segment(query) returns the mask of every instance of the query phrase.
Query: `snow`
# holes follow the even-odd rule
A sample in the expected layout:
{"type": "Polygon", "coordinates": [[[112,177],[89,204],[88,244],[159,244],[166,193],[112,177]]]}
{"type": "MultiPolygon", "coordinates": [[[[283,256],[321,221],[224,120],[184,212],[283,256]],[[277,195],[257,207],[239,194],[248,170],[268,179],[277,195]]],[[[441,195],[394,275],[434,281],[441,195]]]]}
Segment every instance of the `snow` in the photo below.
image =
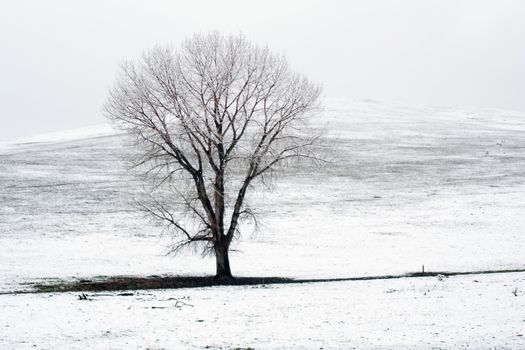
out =
{"type": "Polygon", "coordinates": [[[7,149],[20,148],[24,146],[40,143],[53,143],[70,141],[87,138],[91,138],[112,135],[116,134],[115,130],[108,125],[93,125],[85,127],[65,130],[34,135],[26,137],[22,137],[0,140],[0,151],[7,149]]]}
{"type": "MultiPolygon", "coordinates": [[[[307,278],[322,278],[390,274],[419,271],[424,263],[426,271],[524,268],[525,186],[525,113],[493,109],[483,110],[460,107],[410,107],[367,101],[330,100],[314,127],[327,127],[330,147],[325,150],[329,163],[319,169],[296,168],[280,177],[274,192],[254,192],[249,199],[263,219],[258,232],[246,224],[231,258],[233,273],[240,276],[277,276],[307,278]]],[[[141,348],[200,348],[204,346],[271,348],[420,348],[450,348],[522,348],[523,294],[511,295],[511,289],[525,290],[523,273],[472,277],[453,277],[439,283],[431,279],[417,279],[280,286],[140,292],[133,297],[95,296],[92,301],[77,301],[74,294],[0,295],[0,348],[28,348],[35,344],[42,348],[126,348],[125,343],[141,348]],[[193,307],[174,308],[170,299],[190,296],[193,307]],[[167,309],[150,309],[159,303],[167,309]]],[[[47,278],[79,278],[106,275],[213,274],[213,260],[189,252],[175,257],[165,255],[170,238],[134,211],[131,202],[141,183],[131,176],[123,160],[130,151],[123,136],[103,126],[10,142],[0,148],[0,292],[28,289],[27,283],[47,278]]]]}
{"type": "Polygon", "coordinates": [[[88,294],[89,300],[81,300],[73,293],[2,296],[2,312],[0,316],[0,348],[33,349],[228,349],[241,348],[270,349],[520,349],[524,347],[525,274],[500,274],[496,275],[464,276],[451,277],[440,281],[436,277],[429,278],[321,283],[294,285],[276,285],[245,287],[221,287],[137,292],[132,296],[119,296],[115,293],[88,294]],[[512,293],[517,288],[517,297],[512,293]]]}

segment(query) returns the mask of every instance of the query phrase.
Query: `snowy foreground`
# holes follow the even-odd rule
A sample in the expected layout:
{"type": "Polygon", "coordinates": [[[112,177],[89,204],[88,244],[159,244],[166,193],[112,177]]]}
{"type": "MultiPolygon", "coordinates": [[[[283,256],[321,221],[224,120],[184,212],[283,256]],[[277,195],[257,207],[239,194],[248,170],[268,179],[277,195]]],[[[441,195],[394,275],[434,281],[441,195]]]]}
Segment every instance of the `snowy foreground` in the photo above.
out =
{"type": "MultiPolygon", "coordinates": [[[[330,162],[321,169],[293,169],[279,180],[273,193],[255,192],[249,200],[261,216],[262,224],[257,232],[247,224],[231,258],[233,273],[239,276],[275,276],[305,278],[323,278],[391,274],[419,271],[424,264],[426,271],[462,271],[525,268],[525,114],[498,110],[473,110],[462,108],[409,108],[373,102],[331,101],[317,124],[327,123],[330,150],[325,153],[330,162]]],[[[451,277],[440,282],[432,278],[249,287],[223,287],[186,290],[137,292],[134,296],[94,295],[90,301],[76,300],[76,294],[0,294],[0,349],[39,348],[201,348],[207,346],[269,348],[462,348],[524,348],[525,316],[524,305],[525,273],[451,277]],[[176,303],[178,299],[193,306],[176,303]]],[[[122,158],[132,150],[125,146],[124,137],[103,127],[0,143],[0,293],[31,289],[28,283],[55,278],[70,279],[109,275],[213,274],[213,260],[192,254],[165,256],[171,237],[159,235],[159,230],[137,215],[129,200],[140,190],[140,183],[130,175],[122,158]]]]}
{"type": "Polygon", "coordinates": [[[246,287],[223,287],[136,292],[133,296],[118,296],[114,293],[89,294],[90,300],[79,300],[74,293],[1,296],[0,331],[0,347],[7,349],[231,349],[239,348],[270,349],[523,349],[525,345],[525,293],[525,273],[474,276],[452,277],[439,281],[436,277],[428,278],[246,287]]]}

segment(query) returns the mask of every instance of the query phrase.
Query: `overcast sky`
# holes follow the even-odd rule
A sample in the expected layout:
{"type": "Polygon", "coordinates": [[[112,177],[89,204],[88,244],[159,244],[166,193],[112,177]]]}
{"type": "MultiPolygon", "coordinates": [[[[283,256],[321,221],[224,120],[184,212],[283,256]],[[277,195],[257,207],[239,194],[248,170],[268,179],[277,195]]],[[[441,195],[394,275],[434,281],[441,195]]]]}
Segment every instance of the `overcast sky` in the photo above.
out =
{"type": "Polygon", "coordinates": [[[0,138],[14,137],[103,123],[101,108],[120,59],[140,57],[142,50],[158,44],[177,43],[197,31],[242,32],[255,41],[285,53],[293,66],[323,85],[327,97],[367,98],[383,101],[422,105],[462,105],[525,110],[525,1],[484,0],[393,0],[375,1],[325,0],[313,1],[301,0],[163,1],[99,0],[84,1],[64,0],[8,0],[0,2],[0,138]]]}

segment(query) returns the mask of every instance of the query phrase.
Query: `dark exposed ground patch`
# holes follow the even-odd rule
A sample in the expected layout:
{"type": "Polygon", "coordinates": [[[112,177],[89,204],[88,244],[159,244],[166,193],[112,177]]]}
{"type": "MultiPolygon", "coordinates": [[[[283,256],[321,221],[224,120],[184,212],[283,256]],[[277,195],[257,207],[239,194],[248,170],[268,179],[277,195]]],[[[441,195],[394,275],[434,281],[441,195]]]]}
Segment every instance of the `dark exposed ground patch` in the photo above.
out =
{"type": "Polygon", "coordinates": [[[90,292],[136,290],[153,289],[169,289],[192,288],[219,286],[234,286],[280,284],[292,284],[349,281],[357,281],[428,277],[445,276],[475,275],[507,273],[525,272],[524,268],[520,269],[491,270],[477,271],[445,271],[419,272],[391,275],[365,276],[341,278],[311,279],[297,279],[278,277],[238,277],[218,279],[212,276],[147,276],[143,277],[133,276],[104,276],[91,279],[83,279],[70,281],[55,279],[37,283],[27,283],[33,289],[29,291],[10,292],[1,294],[41,293],[60,292],[90,292]]]}
{"type": "Polygon", "coordinates": [[[104,291],[138,290],[147,289],[168,289],[191,288],[218,286],[253,285],[268,284],[293,283],[297,281],[289,278],[269,277],[243,277],[219,279],[212,276],[147,276],[143,277],[131,276],[108,276],[91,279],[83,279],[75,281],[62,281],[54,279],[52,283],[40,283],[28,284],[33,288],[34,292],[58,292],[89,291],[93,292],[104,291]]]}

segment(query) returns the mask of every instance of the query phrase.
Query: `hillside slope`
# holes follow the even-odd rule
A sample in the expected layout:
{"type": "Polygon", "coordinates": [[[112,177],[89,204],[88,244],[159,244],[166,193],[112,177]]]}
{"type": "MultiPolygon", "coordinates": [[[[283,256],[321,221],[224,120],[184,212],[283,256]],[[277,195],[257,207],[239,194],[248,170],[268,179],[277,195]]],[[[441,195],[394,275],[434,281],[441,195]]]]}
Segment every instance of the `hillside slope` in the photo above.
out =
{"type": "MultiPolygon", "coordinates": [[[[233,272],[238,275],[273,275],[293,277],[334,277],[416,271],[424,264],[427,270],[464,270],[523,267],[525,213],[525,114],[498,110],[473,110],[462,108],[410,108],[367,101],[329,100],[325,111],[315,123],[319,128],[326,124],[330,147],[326,154],[329,161],[322,169],[294,169],[278,179],[274,192],[254,194],[248,199],[258,210],[263,223],[256,233],[250,225],[243,226],[243,234],[231,259],[233,272]]],[[[174,257],[165,255],[170,238],[134,211],[130,200],[140,189],[140,182],[130,174],[124,160],[131,150],[125,145],[124,136],[107,132],[88,137],[79,132],[73,137],[11,143],[0,147],[0,289],[11,290],[30,280],[49,277],[77,277],[116,274],[211,274],[214,268],[212,261],[190,253],[174,257]]]]}

